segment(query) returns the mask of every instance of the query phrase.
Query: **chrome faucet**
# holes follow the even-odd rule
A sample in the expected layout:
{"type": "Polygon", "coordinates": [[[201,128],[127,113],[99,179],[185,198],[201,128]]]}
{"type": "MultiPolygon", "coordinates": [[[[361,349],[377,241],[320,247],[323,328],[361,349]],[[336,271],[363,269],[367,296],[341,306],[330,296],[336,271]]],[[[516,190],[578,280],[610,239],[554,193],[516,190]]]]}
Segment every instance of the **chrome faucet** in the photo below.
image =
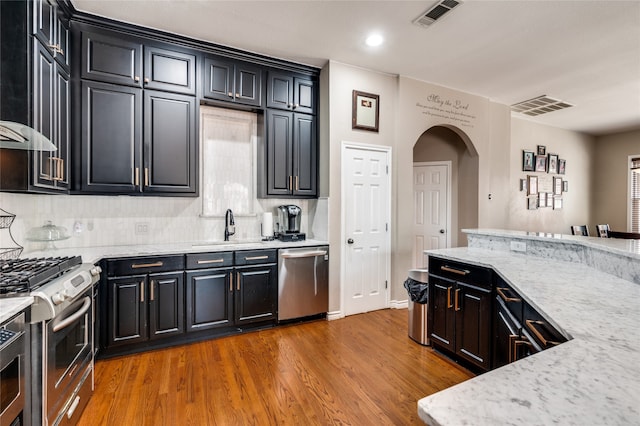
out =
{"type": "Polygon", "coordinates": [[[235,225],[233,213],[231,209],[227,209],[227,210],[225,214],[225,222],[224,241],[229,241],[229,237],[235,234],[235,225]]]}

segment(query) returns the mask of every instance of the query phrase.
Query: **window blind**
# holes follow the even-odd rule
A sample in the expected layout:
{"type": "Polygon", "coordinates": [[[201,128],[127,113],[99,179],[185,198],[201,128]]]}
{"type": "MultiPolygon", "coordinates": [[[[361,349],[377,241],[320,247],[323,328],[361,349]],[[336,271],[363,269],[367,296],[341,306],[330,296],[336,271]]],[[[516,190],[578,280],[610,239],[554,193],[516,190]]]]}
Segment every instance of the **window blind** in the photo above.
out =
{"type": "Polygon", "coordinates": [[[631,232],[640,232],[640,157],[631,159],[630,169],[631,191],[630,197],[631,205],[631,232]]]}

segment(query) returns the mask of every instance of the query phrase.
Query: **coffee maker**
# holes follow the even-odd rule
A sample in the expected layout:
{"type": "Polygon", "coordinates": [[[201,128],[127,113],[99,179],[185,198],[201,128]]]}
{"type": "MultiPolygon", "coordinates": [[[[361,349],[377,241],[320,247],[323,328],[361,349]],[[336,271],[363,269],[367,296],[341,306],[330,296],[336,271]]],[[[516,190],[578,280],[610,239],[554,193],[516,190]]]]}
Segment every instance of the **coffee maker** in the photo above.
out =
{"type": "Polygon", "coordinates": [[[299,206],[293,205],[282,205],[277,207],[278,213],[278,220],[276,236],[280,241],[298,241],[305,240],[305,234],[300,232],[301,214],[301,210],[299,206]]]}

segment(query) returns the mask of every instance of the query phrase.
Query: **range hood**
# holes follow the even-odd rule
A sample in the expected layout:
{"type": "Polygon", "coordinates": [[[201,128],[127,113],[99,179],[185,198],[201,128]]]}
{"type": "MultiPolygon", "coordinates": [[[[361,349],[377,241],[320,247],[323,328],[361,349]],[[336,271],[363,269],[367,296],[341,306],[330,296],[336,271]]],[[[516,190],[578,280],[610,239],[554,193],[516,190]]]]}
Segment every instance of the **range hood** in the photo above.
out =
{"type": "Polygon", "coordinates": [[[0,121],[0,148],[25,150],[52,151],[56,151],[57,147],[47,138],[44,135],[28,126],[18,123],[7,121],[0,121]]]}

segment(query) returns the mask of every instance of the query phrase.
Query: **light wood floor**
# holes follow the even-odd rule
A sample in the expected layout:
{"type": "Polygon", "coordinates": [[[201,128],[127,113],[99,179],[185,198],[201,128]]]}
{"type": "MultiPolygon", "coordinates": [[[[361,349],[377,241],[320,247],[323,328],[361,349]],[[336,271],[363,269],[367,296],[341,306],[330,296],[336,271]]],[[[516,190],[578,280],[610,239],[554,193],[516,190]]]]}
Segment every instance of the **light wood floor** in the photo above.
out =
{"type": "Polygon", "coordinates": [[[135,355],[96,362],[96,390],[78,426],[115,425],[422,425],[417,415],[417,402],[420,398],[468,379],[472,374],[431,349],[419,345],[407,337],[407,310],[383,310],[332,321],[319,321],[276,328],[135,355]]]}

